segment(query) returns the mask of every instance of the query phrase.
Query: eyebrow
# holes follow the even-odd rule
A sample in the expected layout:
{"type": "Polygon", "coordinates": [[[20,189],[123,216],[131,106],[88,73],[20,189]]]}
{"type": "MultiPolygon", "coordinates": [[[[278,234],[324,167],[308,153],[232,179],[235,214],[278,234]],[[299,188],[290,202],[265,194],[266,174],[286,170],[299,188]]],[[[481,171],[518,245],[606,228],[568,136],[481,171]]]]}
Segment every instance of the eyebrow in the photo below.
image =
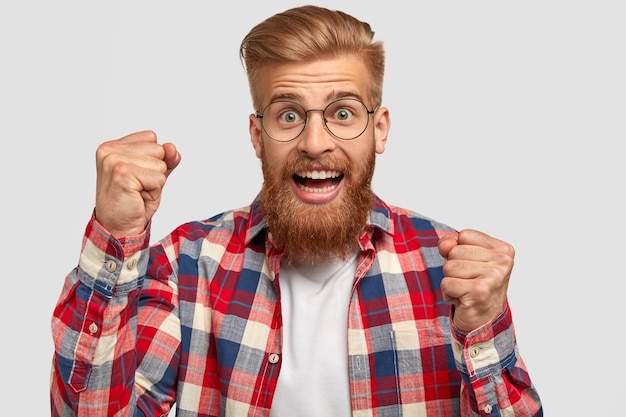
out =
{"type": "MultiPolygon", "coordinates": [[[[335,100],[346,98],[356,98],[363,102],[363,97],[353,91],[332,91],[324,97],[325,103],[328,103],[335,100]]],[[[270,103],[279,100],[286,100],[293,101],[300,104],[305,101],[305,97],[299,94],[289,93],[284,93],[273,96],[270,100],[270,103]]]]}

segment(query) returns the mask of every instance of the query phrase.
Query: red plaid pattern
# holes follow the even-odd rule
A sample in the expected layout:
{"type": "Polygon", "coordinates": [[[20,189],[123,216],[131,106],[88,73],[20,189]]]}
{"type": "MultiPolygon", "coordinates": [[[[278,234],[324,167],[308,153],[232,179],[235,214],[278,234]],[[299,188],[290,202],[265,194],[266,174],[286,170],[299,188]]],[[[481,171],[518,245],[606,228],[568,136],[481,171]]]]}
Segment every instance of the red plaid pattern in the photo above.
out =
{"type": "MultiPolygon", "coordinates": [[[[87,227],[78,266],[68,274],[52,320],[52,330],[55,346],[51,380],[51,411],[53,416],[159,416],[167,414],[174,403],[180,416],[268,416],[281,365],[280,253],[273,245],[256,200],[251,206],[227,212],[207,220],[182,225],[157,244],[149,246],[149,232],[117,242],[93,218],[87,227]]],[[[359,258],[349,310],[348,331],[349,374],[353,417],[396,416],[541,416],[541,404],[517,349],[510,311],[506,308],[492,323],[467,335],[451,327],[449,305],[443,301],[439,286],[444,262],[437,250],[438,239],[457,231],[418,214],[374,200],[369,224],[360,238],[362,252],[359,258]]]]}

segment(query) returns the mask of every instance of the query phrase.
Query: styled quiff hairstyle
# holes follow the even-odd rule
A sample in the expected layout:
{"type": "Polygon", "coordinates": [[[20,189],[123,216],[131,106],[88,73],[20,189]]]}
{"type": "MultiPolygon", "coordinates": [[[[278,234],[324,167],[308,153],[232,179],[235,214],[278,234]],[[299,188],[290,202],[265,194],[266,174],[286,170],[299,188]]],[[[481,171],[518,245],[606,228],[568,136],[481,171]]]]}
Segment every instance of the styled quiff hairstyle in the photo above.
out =
{"type": "Polygon", "coordinates": [[[310,62],[321,59],[330,59],[346,55],[354,55],[360,57],[369,69],[371,80],[369,93],[373,108],[380,106],[382,101],[382,87],[384,75],[385,57],[384,47],[381,41],[373,41],[374,33],[369,24],[343,12],[310,5],[290,9],[270,17],[253,28],[243,40],[240,47],[240,58],[247,74],[253,105],[257,111],[261,111],[260,91],[257,87],[261,70],[281,63],[298,62],[310,62]]]}

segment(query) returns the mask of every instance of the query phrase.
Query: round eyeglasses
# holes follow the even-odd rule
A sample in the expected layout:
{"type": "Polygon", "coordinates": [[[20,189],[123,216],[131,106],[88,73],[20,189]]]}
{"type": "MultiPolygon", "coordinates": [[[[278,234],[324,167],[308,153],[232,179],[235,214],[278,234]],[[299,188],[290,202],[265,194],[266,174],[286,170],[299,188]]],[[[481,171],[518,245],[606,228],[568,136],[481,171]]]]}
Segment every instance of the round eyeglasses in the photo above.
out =
{"type": "Polygon", "coordinates": [[[289,142],[299,137],[306,127],[309,112],[316,111],[322,112],[325,127],[334,137],[344,140],[350,140],[355,139],[364,133],[369,123],[369,116],[375,112],[368,109],[363,102],[354,98],[343,98],[331,102],[323,109],[313,109],[305,110],[303,106],[295,102],[287,100],[280,100],[272,102],[265,107],[261,114],[254,115],[260,120],[264,131],[271,139],[280,142],[289,142]]]}

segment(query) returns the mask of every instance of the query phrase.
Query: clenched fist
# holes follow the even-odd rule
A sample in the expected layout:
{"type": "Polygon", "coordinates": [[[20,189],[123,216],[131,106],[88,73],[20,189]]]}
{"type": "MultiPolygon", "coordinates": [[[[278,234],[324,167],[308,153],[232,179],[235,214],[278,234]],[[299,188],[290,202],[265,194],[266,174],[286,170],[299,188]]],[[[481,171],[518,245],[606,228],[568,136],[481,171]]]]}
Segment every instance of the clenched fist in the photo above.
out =
{"type": "Polygon", "coordinates": [[[143,131],[103,143],[97,148],[96,157],[97,177],[95,214],[99,223],[116,238],[140,234],[145,228],[160,204],[163,188],[169,175],[180,162],[181,157],[173,143],[158,144],[156,134],[151,131],[143,131]]]}
{"type": "Polygon", "coordinates": [[[458,328],[468,332],[476,329],[493,319],[503,310],[506,302],[508,285],[514,262],[515,251],[512,245],[475,230],[461,230],[456,239],[450,237],[442,238],[439,243],[439,253],[447,259],[443,267],[444,278],[440,284],[444,300],[455,306],[453,321],[458,328]]]}

